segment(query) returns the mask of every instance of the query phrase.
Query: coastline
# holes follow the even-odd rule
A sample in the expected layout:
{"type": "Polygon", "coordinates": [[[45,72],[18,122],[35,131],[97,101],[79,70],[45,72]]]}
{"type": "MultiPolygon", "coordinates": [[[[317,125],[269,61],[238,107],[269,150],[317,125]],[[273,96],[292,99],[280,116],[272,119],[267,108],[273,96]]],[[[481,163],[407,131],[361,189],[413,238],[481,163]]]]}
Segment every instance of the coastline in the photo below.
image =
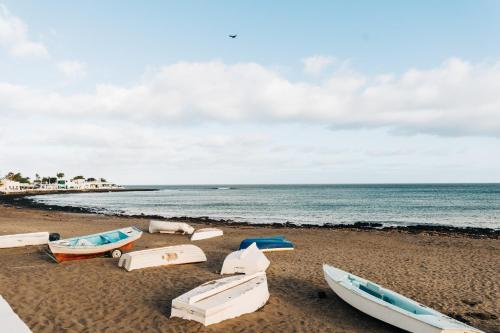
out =
{"type": "MultiPolygon", "coordinates": [[[[38,202],[28,197],[50,194],[79,193],[100,192],[109,192],[111,190],[97,190],[95,191],[59,191],[33,194],[29,193],[2,195],[0,193],[0,205],[10,205],[21,208],[35,209],[73,213],[94,214],[99,214],[124,218],[141,218],[207,224],[211,226],[232,226],[270,228],[326,229],[374,230],[385,231],[396,231],[414,233],[439,234],[461,236],[465,236],[475,238],[485,238],[500,239],[500,229],[473,227],[457,227],[445,225],[438,225],[420,224],[401,226],[385,226],[381,223],[375,222],[356,222],[352,224],[339,224],[327,223],[322,225],[300,224],[292,223],[288,222],[284,223],[253,223],[236,221],[229,219],[215,219],[203,216],[199,217],[184,216],[172,217],[166,217],[159,215],[131,214],[97,211],[91,208],[69,206],[51,205],[38,202]]],[[[156,191],[156,189],[116,189],[111,192],[127,192],[156,191]]]]}
{"type": "MultiPolygon", "coordinates": [[[[499,293],[497,265],[500,259],[500,242],[496,239],[436,233],[415,233],[392,230],[340,228],[302,228],[220,224],[225,236],[194,242],[184,235],[150,234],[146,232],[149,221],[146,217],[127,217],[22,208],[18,206],[0,204],[0,234],[42,231],[59,232],[63,238],[99,232],[134,225],[145,232],[136,245],[137,250],[190,243],[199,246],[206,253],[208,261],[203,263],[152,268],[130,272],[117,268],[117,259],[103,258],[56,264],[44,253],[45,246],[7,249],[0,250],[0,292],[13,308],[35,333],[72,332],[173,332],[182,331],[215,332],[231,331],[262,332],[292,331],[301,332],[402,332],[395,328],[361,313],[344,302],[331,291],[324,280],[321,268],[325,262],[368,279],[487,332],[499,332],[498,301],[499,293]],[[237,248],[243,238],[282,234],[295,243],[296,250],[288,252],[274,252],[265,254],[272,263],[267,272],[270,294],[269,302],[259,311],[207,327],[191,321],[169,318],[172,299],[204,282],[219,278],[218,272],[226,255],[237,248]]],[[[197,228],[207,227],[212,222],[190,221],[197,228]]]]}

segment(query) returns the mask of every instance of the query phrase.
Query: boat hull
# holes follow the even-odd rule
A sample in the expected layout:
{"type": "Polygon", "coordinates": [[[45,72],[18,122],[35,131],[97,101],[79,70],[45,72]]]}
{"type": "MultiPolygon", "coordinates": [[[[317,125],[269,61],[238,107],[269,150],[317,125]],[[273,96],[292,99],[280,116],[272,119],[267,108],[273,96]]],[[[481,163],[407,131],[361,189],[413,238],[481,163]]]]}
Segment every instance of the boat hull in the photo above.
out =
{"type": "Polygon", "coordinates": [[[151,220],[149,227],[149,233],[162,233],[171,234],[178,233],[187,234],[191,234],[194,232],[194,228],[186,223],[182,222],[159,221],[155,220],[151,220]]]}
{"type": "Polygon", "coordinates": [[[2,296],[0,296],[0,317],[2,321],[1,324],[1,331],[11,333],[31,333],[31,330],[29,328],[13,310],[8,303],[4,300],[2,296]]]}
{"type": "Polygon", "coordinates": [[[245,314],[254,312],[266,304],[269,298],[269,294],[267,280],[265,273],[258,273],[250,276],[244,275],[231,277],[208,282],[180,296],[172,301],[172,308],[171,317],[178,317],[199,322],[206,326],[210,325],[245,314]]]}
{"type": "Polygon", "coordinates": [[[264,252],[287,251],[294,250],[293,243],[285,239],[281,235],[276,237],[264,238],[248,238],[243,240],[240,244],[239,250],[248,248],[251,244],[255,243],[257,246],[257,248],[264,252]]]}
{"type": "Polygon", "coordinates": [[[262,252],[262,251],[258,249],[255,243],[252,243],[248,248],[230,253],[225,259],[222,266],[221,271],[221,275],[226,274],[232,274],[241,273],[249,275],[259,272],[265,272],[269,266],[270,262],[262,252]]]}
{"type": "Polygon", "coordinates": [[[223,231],[219,229],[215,228],[203,228],[205,229],[200,229],[195,231],[192,235],[191,237],[191,241],[201,240],[206,239],[223,236],[223,231]]]}
{"type": "Polygon", "coordinates": [[[72,261],[89,259],[103,257],[110,254],[111,250],[118,249],[123,252],[131,250],[134,246],[134,242],[132,242],[118,248],[113,248],[113,249],[100,252],[90,253],[87,254],[83,253],[79,254],[65,253],[49,253],[57,263],[61,263],[67,261],[72,261]]]}
{"type": "Polygon", "coordinates": [[[203,262],[207,260],[205,253],[197,246],[188,244],[182,245],[165,247],[145,250],[127,253],[122,255],[117,266],[122,267],[128,271],[145,268],[161,266],[185,264],[203,262]]]}
{"type": "Polygon", "coordinates": [[[38,232],[36,233],[28,233],[22,234],[6,235],[0,236],[0,249],[7,248],[21,247],[28,246],[43,245],[48,244],[49,240],[49,232],[38,232]]]}

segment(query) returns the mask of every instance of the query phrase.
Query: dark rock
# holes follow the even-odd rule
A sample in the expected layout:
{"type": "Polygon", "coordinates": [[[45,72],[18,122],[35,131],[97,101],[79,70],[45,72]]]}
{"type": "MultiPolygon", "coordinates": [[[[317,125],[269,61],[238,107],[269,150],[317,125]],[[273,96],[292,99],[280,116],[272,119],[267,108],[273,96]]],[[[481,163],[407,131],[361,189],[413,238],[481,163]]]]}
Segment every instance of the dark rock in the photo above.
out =
{"type": "Polygon", "coordinates": [[[469,312],[465,313],[466,316],[482,320],[493,320],[498,319],[497,315],[485,312],[469,312]]]}
{"type": "Polygon", "coordinates": [[[469,300],[465,299],[461,301],[463,302],[463,303],[473,307],[477,305],[482,303],[482,301],[478,300],[469,300]]]}

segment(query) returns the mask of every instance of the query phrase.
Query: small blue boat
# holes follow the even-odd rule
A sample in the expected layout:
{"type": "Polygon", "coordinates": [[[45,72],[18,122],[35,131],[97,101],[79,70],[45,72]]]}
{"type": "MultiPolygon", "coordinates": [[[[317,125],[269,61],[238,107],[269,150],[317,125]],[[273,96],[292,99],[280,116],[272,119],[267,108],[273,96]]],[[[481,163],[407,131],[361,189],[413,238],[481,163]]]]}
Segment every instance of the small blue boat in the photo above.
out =
{"type": "Polygon", "coordinates": [[[264,252],[279,251],[293,250],[295,245],[290,241],[286,240],[284,236],[276,236],[272,237],[250,238],[244,239],[241,243],[239,248],[240,250],[245,249],[251,245],[252,243],[256,243],[257,247],[264,252]]]}

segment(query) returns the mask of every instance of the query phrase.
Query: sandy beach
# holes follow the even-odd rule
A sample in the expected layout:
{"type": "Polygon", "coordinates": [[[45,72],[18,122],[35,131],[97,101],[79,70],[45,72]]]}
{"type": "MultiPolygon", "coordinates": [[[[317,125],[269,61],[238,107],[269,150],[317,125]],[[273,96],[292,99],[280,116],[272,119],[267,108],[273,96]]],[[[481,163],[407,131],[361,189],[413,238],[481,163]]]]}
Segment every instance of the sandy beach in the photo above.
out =
{"type": "MultiPolygon", "coordinates": [[[[444,313],[467,322],[487,332],[499,332],[499,284],[500,240],[493,238],[474,238],[466,236],[423,233],[416,234],[398,230],[388,231],[343,229],[311,229],[238,226],[223,226],[225,236],[196,242],[206,253],[208,261],[200,264],[153,268],[129,272],[117,267],[117,259],[103,258],[56,264],[44,252],[44,247],[31,247],[0,250],[0,293],[34,332],[287,332],[399,332],[399,330],[363,314],[342,301],[330,290],[323,277],[322,264],[328,263],[378,283],[444,313]],[[268,270],[268,280],[271,297],[266,305],[257,312],[205,328],[201,324],[176,318],[169,319],[172,299],[206,281],[221,277],[217,273],[226,255],[237,248],[243,237],[283,234],[295,243],[296,251],[271,253],[267,255],[272,264],[268,270]]],[[[0,205],[0,235],[16,233],[43,231],[57,232],[66,237],[88,234],[133,225],[145,231],[149,221],[145,219],[49,211],[0,205]]],[[[185,235],[144,234],[136,245],[136,250],[180,244],[191,242],[185,235]]],[[[196,227],[204,227],[199,223],[192,223],[196,227]]]]}

